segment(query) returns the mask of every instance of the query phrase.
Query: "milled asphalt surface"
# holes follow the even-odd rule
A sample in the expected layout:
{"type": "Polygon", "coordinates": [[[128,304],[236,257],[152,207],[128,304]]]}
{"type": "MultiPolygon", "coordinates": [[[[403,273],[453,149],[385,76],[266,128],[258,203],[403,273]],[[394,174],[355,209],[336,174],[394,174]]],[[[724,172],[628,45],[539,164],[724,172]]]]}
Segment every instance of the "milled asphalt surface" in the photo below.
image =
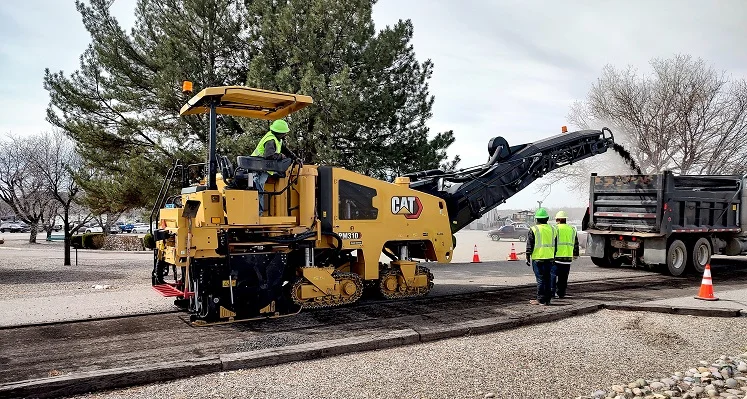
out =
{"type": "Polygon", "coordinates": [[[685,370],[701,360],[745,351],[744,331],[747,327],[747,318],[707,318],[646,313],[635,313],[604,310],[593,314],[512,330],[322,359],[233,372],[222,372],[170,382],[83,396],[78,398],[176,398],[193,397],[216,398],[443,398],[483,398],[492,393],[496,398],[570,398],[589,394],[600,387],[627,383],[637,378],[665,377],[678,370],[685,370]]]}
{"type": "MultiPolygon", "coordinates": [[[[151,288],[152,253],[79,250],[77,265],[73,254],[73,266],[62,266],[62,244],[58,242],[32,245],[26,242],[27,234],[19,233],[11,234],[5,233],[6,242],[0,248],[0,327],[35,323],[84,319],[175,310],[172,299],[162,297],[151,288]]],[[[435,275],[435,286],[430,296],[453,295],[535,283],[533,272],[523,261],[508,262],[504,260],[510,251],[512,241],[517,251],[523,251],[525,244],[517,240],[493,242],[483,231],[465,231],[457,234],[459,244],[452,264],[426,263],[435,275]],[[478,245],[478,250],[482,263],[471,263],[474,245],[478,245]]],[[[584,281],[619,277],[646,276],[651,272],[624,268],[610,270],[596,267],[583,256],[575,263],[570,277],[570,281],[584,281]]]]}

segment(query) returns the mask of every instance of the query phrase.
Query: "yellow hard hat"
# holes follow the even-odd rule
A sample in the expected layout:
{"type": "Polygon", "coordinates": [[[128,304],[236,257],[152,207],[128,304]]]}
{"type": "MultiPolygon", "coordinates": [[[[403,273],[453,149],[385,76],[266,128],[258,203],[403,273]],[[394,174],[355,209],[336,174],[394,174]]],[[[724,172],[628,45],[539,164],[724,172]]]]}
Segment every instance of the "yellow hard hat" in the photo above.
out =
{"type": "Polygon", "coordinates": [[[557,219],[567,219],[567,215],[566,212],[561,210],[562,211],[557,212],[556,216],[554,217],[557,219]]]}

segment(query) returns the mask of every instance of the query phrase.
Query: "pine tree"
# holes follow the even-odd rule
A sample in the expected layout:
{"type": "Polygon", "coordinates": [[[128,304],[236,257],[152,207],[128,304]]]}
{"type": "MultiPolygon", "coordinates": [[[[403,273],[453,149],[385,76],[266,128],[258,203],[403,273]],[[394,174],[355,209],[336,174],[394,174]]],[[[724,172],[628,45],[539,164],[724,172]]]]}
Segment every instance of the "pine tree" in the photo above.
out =
{"type": "MultiPolygon", "coordinates": [[[[250,30],[249,39],[258,49],[250,64],[247,85],[288,92],[309,94],[314,98],[315,105],[290,118],[291,125],[290,144],[306,162],[336,165],[379,178],[389,177],[411,171],[435,168],[447,158],[445,151],[454,140],[453,132],[440,133],[430,140],[426,123],[430,116],[434,98],[429,93],[428,81],[433,71],[432,61],[418,62],[411,41],[413,33],[412,23],[407,19],[376,33],[372,17],[373,0],[317,0],[277,2],[273,0],[248,0],[247,5],[250,20],[259,21],[250,30]]],[[[265,133],[260,124],[254,123],[247,126],[253,140],[265,133]]]]}
{"type": "MultiPolygon", "coordinates": [[[[411,41],[414,27],[408,20],[376,32],[371,15],[373,0],[291,0],[280,2],[272,0],[138,0],[135,27],[128,34],[108,11],[108,0],[92,0],[87,4],[75,2],[93,42],[81,57],[80,69],[69,75],[47,70],[43,82],[50,95],[48,120],[69,134],[91,172],[80,183],[93,198],[90,202],[109,203],[114,210],[150,206],[167,169],[177,158],[188,164],[204,160],[208,129],[206,116],[179,117],[179,110],[189,97],[181,92],[181,81],[192,80],[196,91],[209,86],[240,85],[311,95],[316,103],[288,119],[291,124],[290,145],[309,163],[332,164],[384,179],[413,170],[433,168],[446,161],[446,150],[454,140],[453,132],[439,133],[430,138],[427,125],[434,99],[427,86],[434,66],[430,61],[418,62],[411,41]]],[[[268,122],[219,118],[219,151],[230,156],[249,153],[267,130],[268,122]]]]}
{"type": "MultiPolygon", "coordinates": [[[[131,208],[151,205],[166,170],[177,158],[187,162],[197,162],[204,158],[204,149],[207,133],[207,122],[205,117],[179,118],[179,110],[189,97],[181,93],[181,81],[192,80],[197,87],[244,84],[248,57],[241,0],[177,0],[137,1],[135,26],[129,34],[121,28],[116,19],[108,12],[108,0],[91,0],[89,6],[79,1],[75,3],[93,42],[81,57],[80,69],[68,76],[46,70],[44,84],[50,95],[48,118],[52,124],[65,130],[74,140],[88,167],[97,170],[93,178],[81,180],[88,192],[96,192],[107,195],[103,200],[122,203],[131,208]],[[108,184],[106,190],[97,188],[108,184]]],[[[221,132],[225,135],[241,133],[241,127],[230,118],[222,118],[221,132]]]]}

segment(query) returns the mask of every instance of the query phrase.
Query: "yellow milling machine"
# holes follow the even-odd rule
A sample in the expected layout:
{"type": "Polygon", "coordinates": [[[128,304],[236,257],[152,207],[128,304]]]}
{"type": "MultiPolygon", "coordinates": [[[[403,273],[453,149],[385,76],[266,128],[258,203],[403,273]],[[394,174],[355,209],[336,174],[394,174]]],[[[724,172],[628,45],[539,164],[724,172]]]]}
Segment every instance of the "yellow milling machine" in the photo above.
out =
{"type": "Polygon", "coordinates": [[[152,286],[163,295],[176,297],[175,303],[186,308],[194,325],[202,325],[295,314],[304,309],[352,304],[361,297],[365,288],[389,299],[424,296],[433,288],[433,274],[417,260],[450,262],[456,241],[452,235],[552,169],[604,152],[614,141],[609,129],[571,132],[533,143],[510,147],[502,136],[491,139],[488,146],[489,159],[486,164],[456,171],[428,170],[395,178],[391,183],[340,168],[317,165],[304,165],[293,159],[270,160],[260,157],[238,156],[234,165],[227,157],[216,154],[217,117],[222,114],[270,121],[283,118],[314,103],[311,97],[238,86],[208,87],[189,100],[181,109],[181,115],[208,114],[210,123],[207,162],[195,165],[183,165],[178,162],[168,171],[150,217],[156,221],[152,286]],[[271,173],[262,193],[254,187],[253,176],[262,171],[271,173]],[[259,201],[264,203],[264,215],[259,215],[259,201]],[[381,263],[382,253],[390,261],[381,263]]]}

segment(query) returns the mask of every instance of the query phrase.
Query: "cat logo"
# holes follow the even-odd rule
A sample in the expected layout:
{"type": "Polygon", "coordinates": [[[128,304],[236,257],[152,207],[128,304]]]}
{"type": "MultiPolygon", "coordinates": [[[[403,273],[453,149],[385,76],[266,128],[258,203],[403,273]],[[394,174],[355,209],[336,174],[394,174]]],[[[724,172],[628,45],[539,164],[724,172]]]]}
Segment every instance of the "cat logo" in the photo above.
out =
{"type": "Polygon", "coordinates": [[[392,197],[391,202],[391,211],[393,214],[404,215],[408,219],[418,219],[422,212],[422,205],[418,197],[412,196],[405,196],[401,197],[392,197]]]}

